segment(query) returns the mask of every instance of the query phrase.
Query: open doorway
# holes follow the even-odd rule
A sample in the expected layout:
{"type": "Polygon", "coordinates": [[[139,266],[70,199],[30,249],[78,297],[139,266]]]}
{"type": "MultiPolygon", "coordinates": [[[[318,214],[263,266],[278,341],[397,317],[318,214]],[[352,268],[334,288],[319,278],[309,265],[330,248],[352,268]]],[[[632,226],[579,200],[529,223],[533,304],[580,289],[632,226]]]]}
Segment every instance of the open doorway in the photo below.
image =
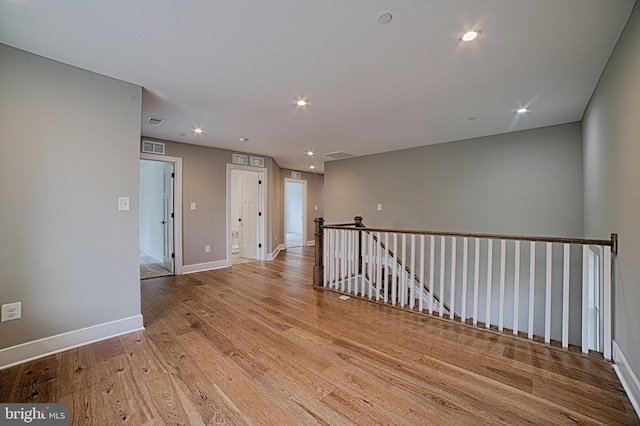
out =
{"type": "Polygon", "coordinates": [[[180,230],[181,218],[180,211],[175,207],[181,205],[179,201],[180,197],[179,187],[176,183],[181,173],[181,159],[170,159],[163,156],[148,154],[141,154],[140,164],[139,229],[140,278],[144,279],[176,274],[180,274],[182,269],[181,258],[180,230]]]}
{"type": "Polygon", "coordinates": [[[247,168],[237,165],[229,165],[228,172],[228,224],[230,240],[229,248],[230,264],[234,265],[259,260],[265,260],[265,213],[266,185],[265,180],[266,170],[259,168],[247,168]]]}
{"type": "Polygon", "coordinates": [[[285,242],[287,248],[306,246],[306,181],[297,180],[285,178],[285,242]]]}

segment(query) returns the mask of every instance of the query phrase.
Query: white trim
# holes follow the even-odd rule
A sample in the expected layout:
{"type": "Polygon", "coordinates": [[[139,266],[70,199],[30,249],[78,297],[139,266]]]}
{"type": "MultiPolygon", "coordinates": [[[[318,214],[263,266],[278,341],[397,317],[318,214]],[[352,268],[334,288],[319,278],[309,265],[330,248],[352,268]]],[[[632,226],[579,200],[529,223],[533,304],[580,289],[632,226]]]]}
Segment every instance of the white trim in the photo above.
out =
{"type": "Polygon", "coordinates": [[[219,261],[209,262],[190,265],[184,265],[183,270],[183,274],[187,274],[206,271],[224,268],[231,266],[231,262],[227,260],[223,260],[219,261]]]}
{"type": "Polygon", "coordinates": [[[279,244],[273,252],[269,254],[267,260],[269,260],[270,261],[275,259],[281,250],[286,250],[286,248],[284,244],[279,244]]]}
{"type": "Polygon", "coordinates": [[[130,317],[84,328],[40,339],[6,348],[0,350],[0,370],[79,347],[116,337],[126,334],[144,330],[143,319],[142,315],[136,315],[130,317]]]}
{"type": "Polygon", "coordinates": [[[311,241],[307,241],[306,244],[307,247],[315,246],[315,240],[309,240],[311,241]]]}
{"type": "Polygon", "coordinates": [[[629,399],[635,410],[636,414],[640,416],[640,382],[631,369],[618,345],[616,341],[612,341],[613,351],[613,358],[615,363],[613,367],[629,399]]]}
{"type": "Polygon", "coordinates": [[[183,264],[182,231],[183,227],[182,212],[182,199],[183,159],[179,157],[175,157],[163,155],[140,153],[140,159],[155,161],[172,163],[175,165],[174,211],[174,247],[175,255],[174,264],[175,274],[179,275],[183,274],[183,264]]]}
{"type": "Polygon", "coordinates": [[[227,163],[227,167],[226,204],[227,209],[226,217],[226,236],[227,258],[231,260],[232,254],[231,242],[232,244],[231,229],[231,174],[232,170],[239,170],[257,173],[262,183],[259,187],[258,202],[258,207],[262,214],[258,220],[258,242],[263,246],[258,249],[258,260],[266,260],[267,256],[267,239],[268,195],[268,168],[246,166],[235,164],[227,163]]]}

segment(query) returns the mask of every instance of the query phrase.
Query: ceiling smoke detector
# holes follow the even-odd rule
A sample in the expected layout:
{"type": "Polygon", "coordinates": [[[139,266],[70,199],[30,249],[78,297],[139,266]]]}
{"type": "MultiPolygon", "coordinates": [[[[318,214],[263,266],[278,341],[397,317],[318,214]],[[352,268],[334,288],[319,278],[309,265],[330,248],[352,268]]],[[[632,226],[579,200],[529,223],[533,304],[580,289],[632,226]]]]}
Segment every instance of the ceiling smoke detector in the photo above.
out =
{"type": "Polygon", "coordinates": [[[392,16],[390,12],[386,11],[382,11],[384,12],[380,12],[377,16],[377,21],[381,24],[387,24],[392,20],[392,16]]]}

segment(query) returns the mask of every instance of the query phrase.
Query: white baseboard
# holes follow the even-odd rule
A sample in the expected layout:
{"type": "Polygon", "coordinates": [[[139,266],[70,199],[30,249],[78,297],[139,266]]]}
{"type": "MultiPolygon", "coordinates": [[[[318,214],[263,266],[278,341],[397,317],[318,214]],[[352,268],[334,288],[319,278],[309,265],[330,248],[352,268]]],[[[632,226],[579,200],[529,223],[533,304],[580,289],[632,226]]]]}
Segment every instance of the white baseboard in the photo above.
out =
{"type": "Polygon", "coordinates": [[[209,262],[204,263],[189,265],[183,265],[183,274],[187,274],[206,271],[224,268],[231,266],[231,262],[227,260],[223,260],[219,261],[209,262]]]}
{"type": "Polygon", "coordinates": [[[2,349],[0,349],[0,370],[8,368],[13,366],[86,345],[137,331],[144,330],[142,314],[130,317],[80,329],[44,338],[2,349]]]}
{"type": "Polygon", "coordinates": [[[613,349],[614,369],[638,416],[640,416],[640,382],[631,369],[617,343],[613,340],[613,349]]]}
{"type": "Polygon", "coordinates": [[[162,253],[158,254],[147,248],[142,246],[138,247],[142,253],[147,256],[151,257],[159,263],[163,263],[163,257],[162,253]]]}
{"type": "Polygon", "coordinates": [[[311,241],[307,241],[306,244],[307,247],[314,246],[315,246],[315,240],[309,240],[311,241]]]}
{"type": "Polygon", "coordinates": [[[284,244],[281,244],[276,247],[276,248],[272,253],[268,254],[268,256],[267,260],[270,261],[275,259],[279,253],[281,251],[285,249],[286,248],[284,244]]]}

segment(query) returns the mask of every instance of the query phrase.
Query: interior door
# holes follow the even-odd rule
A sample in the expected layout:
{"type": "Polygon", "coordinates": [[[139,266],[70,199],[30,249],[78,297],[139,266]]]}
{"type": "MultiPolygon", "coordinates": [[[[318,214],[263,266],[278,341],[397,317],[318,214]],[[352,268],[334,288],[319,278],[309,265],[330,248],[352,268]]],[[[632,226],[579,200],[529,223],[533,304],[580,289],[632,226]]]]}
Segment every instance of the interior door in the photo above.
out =
{"type": "Polygon", "coordinates": [[[242,176],[240,179],[239,192],[240,190],[240,216],[239,220],[240,256],[254,259],[258,258],[257,228],[258,222],[258,178],[254,176],[242,176]]]}
{"type": "Polygon", "coordinates": [[[174,220],[173,216],[174,206],[174,163],[165,163],[163,170],[163,219],[162,223],[164,228],[163,231],[163,264],[165,268],[174,273],[174,220]]]}

